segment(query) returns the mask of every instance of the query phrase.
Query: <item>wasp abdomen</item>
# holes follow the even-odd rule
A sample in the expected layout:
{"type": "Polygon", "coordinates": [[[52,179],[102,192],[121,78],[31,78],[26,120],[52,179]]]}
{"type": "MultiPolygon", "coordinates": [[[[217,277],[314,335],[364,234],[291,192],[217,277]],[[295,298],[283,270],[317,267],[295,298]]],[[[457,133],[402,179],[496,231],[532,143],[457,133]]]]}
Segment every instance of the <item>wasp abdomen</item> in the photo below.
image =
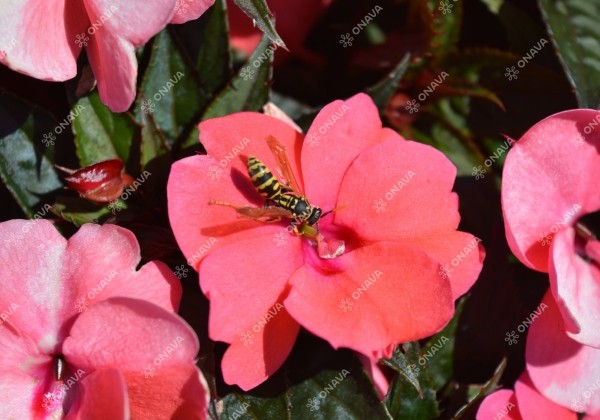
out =
{"type": "Polygon", "coordinates": [[[260,194],[268,199],[273,200],[277,198],[282,193],[282,186],[267,167],[260,161],[251,155],[248,159],[248,172],[254,186],[260,194]]]}

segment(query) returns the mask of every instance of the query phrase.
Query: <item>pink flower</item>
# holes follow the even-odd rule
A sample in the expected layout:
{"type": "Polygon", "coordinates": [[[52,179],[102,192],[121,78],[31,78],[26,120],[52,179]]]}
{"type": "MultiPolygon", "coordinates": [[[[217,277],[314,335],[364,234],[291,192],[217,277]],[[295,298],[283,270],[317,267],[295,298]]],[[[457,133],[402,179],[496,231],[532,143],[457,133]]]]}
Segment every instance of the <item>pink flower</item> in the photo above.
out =
{"type": "Polygon", "coordinates": [[[139,247],[132,233],[117,226],[85,225],[68,240],[64,239],[50,222],[44,220],[32,221],[13,220],[0,224],[0,237],[8,238],[0,249],[0,259],[3,269],[3,291],[0,298],[0,404],[4,418],[59,418],[65,415],[75,418],[95,418],[100,412],[106,418],[168,418],[177,413],[192,418],[205,418],[208,392],[203,378],[193,362],[198,350],[198,340],[192,329],[175,314],[181,295],[181,289],[172,272],[163,263],[149,262],[136,271],[140,260],[139,247]]]}
{"type": "Polygon", "coordinates": [[[504,166],[502,190],[502,201],[507,239],[512,251],[524,264],[533,269],[549,273],[552,293],[564,318],[566,330],[570,337],[584,344],[600,348],[600,331],[598,327],[600,291],[600,244],[593,234],[586,229],[587,222],[580,219],[600,210],[600,153],[600,131],[595,128],[600,115],[600,111],[580,109],[562,112],[546,118],[529,129],[508,153],[504,166]]]}
{"type": "Polygon", "coordinates": [[[532,382],[541,394],[555,403],[576,412],[584,412],[591,415],[600,417],[600,349],[582,344],[569,337],[565,332],[564,320],[559,311],[559,306],[554,300],[551,293],[547,293],[543,301],[548,307],[531,325],[527,340],[526,351],[526,365],[532,382]]]}
{"type": "Polygon", "coordinates": [[[126,2],[114,2],[106,0],[76,0],[70,1],[40,0],[34,4],[24,0],[17,0],[9,3],[2,2],[0,8],[0,49],[5,53],[0,55],[0,61],[15,71],[43,80],[54,81],[63,81],[73,78],[77,71],[77,60],[82,48],[86,47],[88,58],[97,81],[101,100],[116,112],[127,111],[136,95],[137,64],[135,48],[143,45],[169,23],[181,23],[197,18],[211,6],[214,0],[134,0],[126,2]]]}
{"type": "Polygon", "coordinates": [[[527,420],[537,419],[576,420],[577,416],[574,412],[563,407],[547,399],[537,391],[531,381],[527,372],[524,372],[516,382],[514,391],[505,389],[499,390],[487,396],[480,406],[477,415],[477,420],[496,420],[500,419],[527,420]]]}
{"type": "Polygon", "coordinates": [[[476,237],[456,230],[459,220],[457,195],[451,192],[457,170],[441,152],[422,144],[405,140],[391,130],[382,128],[377,109],[369,97],[361,93],[344,102],[338,100],[326,106],[315,119],[305,138],[284,121],[248,111],[200,123],[201,141],[208,155],[189,157],[173,164],[168,186],[169,215],[174,234],[189,264],[198,269],[202,290],[210,300],[209,333],[212,339],[231,343],[225,354],[222,367],[225,381],[249,389],[262,382],[280,367],[293,347],[300,325],[337,347],[347,347],[374,359],[389,355],[395,344],[424,338],[440,330],[454,314],[454,300],[468,290],[480,273],[484,251],[476,237]],[[322,218],[319,223],[323,247],[344,252],[336,258],[321,258],[312,240],[295,234],[289,218],[270,224],[242,218],[231,208],[208,204],[212,200],[222,200],[242,205],[261,208],[265,203],[248,178],[247,156],[258,157],[283,182],[274,157],[265,140],[270,135],[286,147],[292,170],[310,203],[326,211],[341,206],[338,211],[322,218]],[[343,240],[346,250],[337,246],[343,240]]]}

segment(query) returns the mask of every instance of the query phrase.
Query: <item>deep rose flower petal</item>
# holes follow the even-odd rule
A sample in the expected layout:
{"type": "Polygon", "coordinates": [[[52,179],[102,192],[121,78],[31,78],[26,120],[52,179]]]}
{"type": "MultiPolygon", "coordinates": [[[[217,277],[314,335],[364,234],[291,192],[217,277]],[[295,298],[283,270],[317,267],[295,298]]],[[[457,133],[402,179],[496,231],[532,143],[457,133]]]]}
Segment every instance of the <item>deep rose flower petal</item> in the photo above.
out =
{"type": "MultiPolygon", "coordinates": [[[[339,192],[345,173],[345,169],[363,152],[381,141],[380,134],[382,127],[377,108],[369,97],[364,94],[359,94],[345,101],[338,100],[327,105],[318,113],[306,134],[307,141],[302,149],[301,157],[306,196],[323,209],[328,210],[336,206],[335,199],[339,192]],[[315,162],[319,162],[318,171],[315,166],[315,162]],[[314,139],[312,145],[309,139],[314,139]]],[[[371,180],[367,173],[363,173],[364,179],[371,180]]],[[[402,140],[402,136],[396,135],[398,141],[402,140]]]]}
{"type": "Polygon", "coordinates": [[[19,369],[13,369],[8,371],[0,367],[0,400],[2,409],[2,413],[6,418],[17,419],[27,419],[32,418],[31,407],[31,402],[34,398],[36,385],[28,374],[23,372],[19,369]]]}
{"type": "Polygon", "coordinates": [[[548,239],[561,228],[573,223],[578,216],[600,210],[600,198],[597,181],[600,177],[600,158],[598,152],[600,145],[600,130],[592,130],[588,133],[585,127],[592,121],[600,116],[600,112],[595,110],[577,109],[557,113],[539,122],[527,131],[511,148],[504,163],[502,188],[502,202],[507,240],[513,253],[528,267],[541,271],[548,272],[549,260],[549,248],[543,239],[548,235],[548,239]],[[579,212],[574,206],[581,206],[579,212]]]}
{"type": "Polygon", "coordinates": [[[600,312],[598,308],[598,302],[600,302],[600,268],[586,261],[577,255],[575,248],[575,230],[570,228],[560,230],[555,236],[551,246],[552,258],[550,268],[550,279],[553,295],[559,298],[558,305],[564,320],[566,329],[570,337],[581,343],[595,347],[600,349],[600,312]]]}
{"type": "Polygon", "coordinates": [[[559,310],[548,291],[542,302],[549,307],[532,323],[528,334],[526,352],[527,369],[532,382],[542,395],[560,405],[564,407],[583,407],[577,410],[593,414],[600,414],[600,392],[596,391],[600,383],[600,349],[580,344],[567,336],[559,310]]]}
{"type": "Polygon", "coordinates": [[[212,339],[228,342],[239,340],[241,333],[251,328],[281,301],[281,296],[291,275],[304,263],[301,257],[301,239],[290,235],[289,242],[279,246],[273,240],[273,234],[268,234],[255,238],[236,242],[214,251],[206,258],[199,271],[200,283],[204,294],[210,299],[212,315],[209,319],[209,334],[212,339]],[[269,253],[268,271],[256,269],[265,263],[265,253],[269,253]],[[233,266],[238,267],[232,274],[231,270],[233,266]]]}
{"type": "Polygon", "coordinates": [[[89,24],[89,20],[82,2],[62,0],[32,2],[27,0],[18,0],[9,2],[0,2],[0,53],[0,62],[19,72],[42,80],[57,81],[67,80],[75,76],[77,71],[76,61],[82,49],[74,43],[76,35],[85,31],[89,24]],[[69,12],[65,13],[67,7],[69,12]]]}
{"type": "Polygon", "coordinates": [[[66,419],[81,420],[100,420],[108,418],[113,419],[126,419],[130,418],[130,410],[126,383],[122,374],[118,369],[110,368],[96,370],[81,380],[81,395],[77,405],[69,413],[66,419]]]}
{"type": "MultiPolygon", "coordinates": [[[[219,206],[208,206],[209,200],[221,200],[243,205],[261,206],[263,200],[254,188],[247,175],[246,160],[248,155],[256,155],[270,168],[274,170],[277,166],[265,140],[268,135],[273,135],[288,149],[288,155],[292,156],[295,149],[299,150],[301,143],[301,136],[290,126],[275,118],[255,113],[239,113],[222,118],[216,118],[202,122],[199,127],[201,140],[209,156],[195,156],[183,159],[173,164],[167,188],[170,222],[178,244],[190,265],[196,269],[209,250],[214,251],[228,243],[276,232],[282,229],[272,223],[262,223],[242,218],[232,209],[219,206]]],[[[298,166],[295,162],[290,162],[297,174],[298,166]]]]}
{"type": "MultiPolygon", "coordinates": [[[[248,390],[263,382],[275,372],[283,363],[293,348],[300,326],[288,313],[285,309],[282,309],[257,332],[254,328],[247,331],[252,335],[245,337],[243,342],[241,336],[229,346],[223,357],[222,366],[223,377],[226,383],[235,384],[244,390],[248,390]]],[[[262,325],[258,323],[254,325],[262,325]]]]}
{"type": "Polygon", "coordinates": [[[456,174],[456,168],[443,154],[432,147],[411,141],[389,140],[371,148],[359,156],[352,164],[345,174],[339,193],[337,205],[353,203],[335,214],[335,222],[353,228],[364,238],[370,240],[402,240],[421,237],[434,233],[449,232],[455,230],[459,222],[457,195],[451,191],[456,174]],[[382,211],[377,212],[375,207],[378,200],[382,201],[384,205],[382,211]],[[375,168],[380,168],[377,172],[377,181],[373,182],[373,175],[375,168]]]}
{"type": "Polygon", "coordinates": [[[521,420],[522,418],[517,408],[517,403],[514,391],[505,389],[501,389],[487,396],[481,404],[477,413],[477,420],[495,420],[500,418],[509,420],[521,420]]]}
{"type": "Polygon", "coordinates": [[[430,278],[438,276],[439,264],[420,251],[392,242],[380,242],[360,248],[335,259],[335,268],[328,274],[307,264],[295,273],[290,281],[292,287],[289,296],[284,302],[290,314],[309,330],[319,336],[326,337],[334,348],[347,347],[374,358],[395,344],[415,340],[439,331],[450,319],[454,312],[454,303],[448,281],[440,277],[438,282],[432,282],[430,278]]]}

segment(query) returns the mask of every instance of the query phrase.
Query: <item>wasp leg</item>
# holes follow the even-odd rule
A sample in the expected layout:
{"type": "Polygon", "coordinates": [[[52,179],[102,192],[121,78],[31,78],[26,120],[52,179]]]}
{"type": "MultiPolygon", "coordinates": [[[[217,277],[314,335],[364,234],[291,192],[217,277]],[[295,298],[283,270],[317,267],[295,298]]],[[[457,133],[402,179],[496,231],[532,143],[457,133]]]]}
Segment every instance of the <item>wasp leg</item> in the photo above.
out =
{"type": "Polygon", "coordinates": [[[228,202],[215,200],[212,200],[207,204],[212,205],[220,205],[234,208],[239,215],[262,222],[278,222],[284,217],[292,217],[293,215],[289,211],[279,207],[274,207],[258,208],[249,206],[233,204],[228,202]]]}

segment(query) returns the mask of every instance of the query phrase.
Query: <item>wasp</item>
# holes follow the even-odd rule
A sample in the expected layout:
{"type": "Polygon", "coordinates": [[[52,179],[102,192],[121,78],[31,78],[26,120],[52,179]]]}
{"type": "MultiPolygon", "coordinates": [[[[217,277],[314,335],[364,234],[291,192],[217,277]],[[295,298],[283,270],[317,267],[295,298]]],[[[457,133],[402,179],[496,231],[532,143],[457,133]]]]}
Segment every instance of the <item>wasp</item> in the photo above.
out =
{"type": "Polygon", "coordinates": [[[264,207],[258,208],[249,206],[237,205],[222,201],[213,200],[208,203],[214,205],[222,205],[234,208],[241,215],[256,220],[266,222],[276,222],[286,218],[293,220],[293,231],[297,234],[316,241],[319,255],[324,258],[333,258],[344,252],[344,241],[330,241],[324,242],[324,238],[319,232],[318,222],[324,217],[338,210],[338,208],[325,212],[320,208],[311,204],[299,187],[286,154],[284,146],[272,136],[268,136],[266,141],[277,162],[286,181],[285,183],[280,182],[263,162],[253,156],[248,156],[247,167],[248,174],[257,192],[266,199],[264,207]]]}

